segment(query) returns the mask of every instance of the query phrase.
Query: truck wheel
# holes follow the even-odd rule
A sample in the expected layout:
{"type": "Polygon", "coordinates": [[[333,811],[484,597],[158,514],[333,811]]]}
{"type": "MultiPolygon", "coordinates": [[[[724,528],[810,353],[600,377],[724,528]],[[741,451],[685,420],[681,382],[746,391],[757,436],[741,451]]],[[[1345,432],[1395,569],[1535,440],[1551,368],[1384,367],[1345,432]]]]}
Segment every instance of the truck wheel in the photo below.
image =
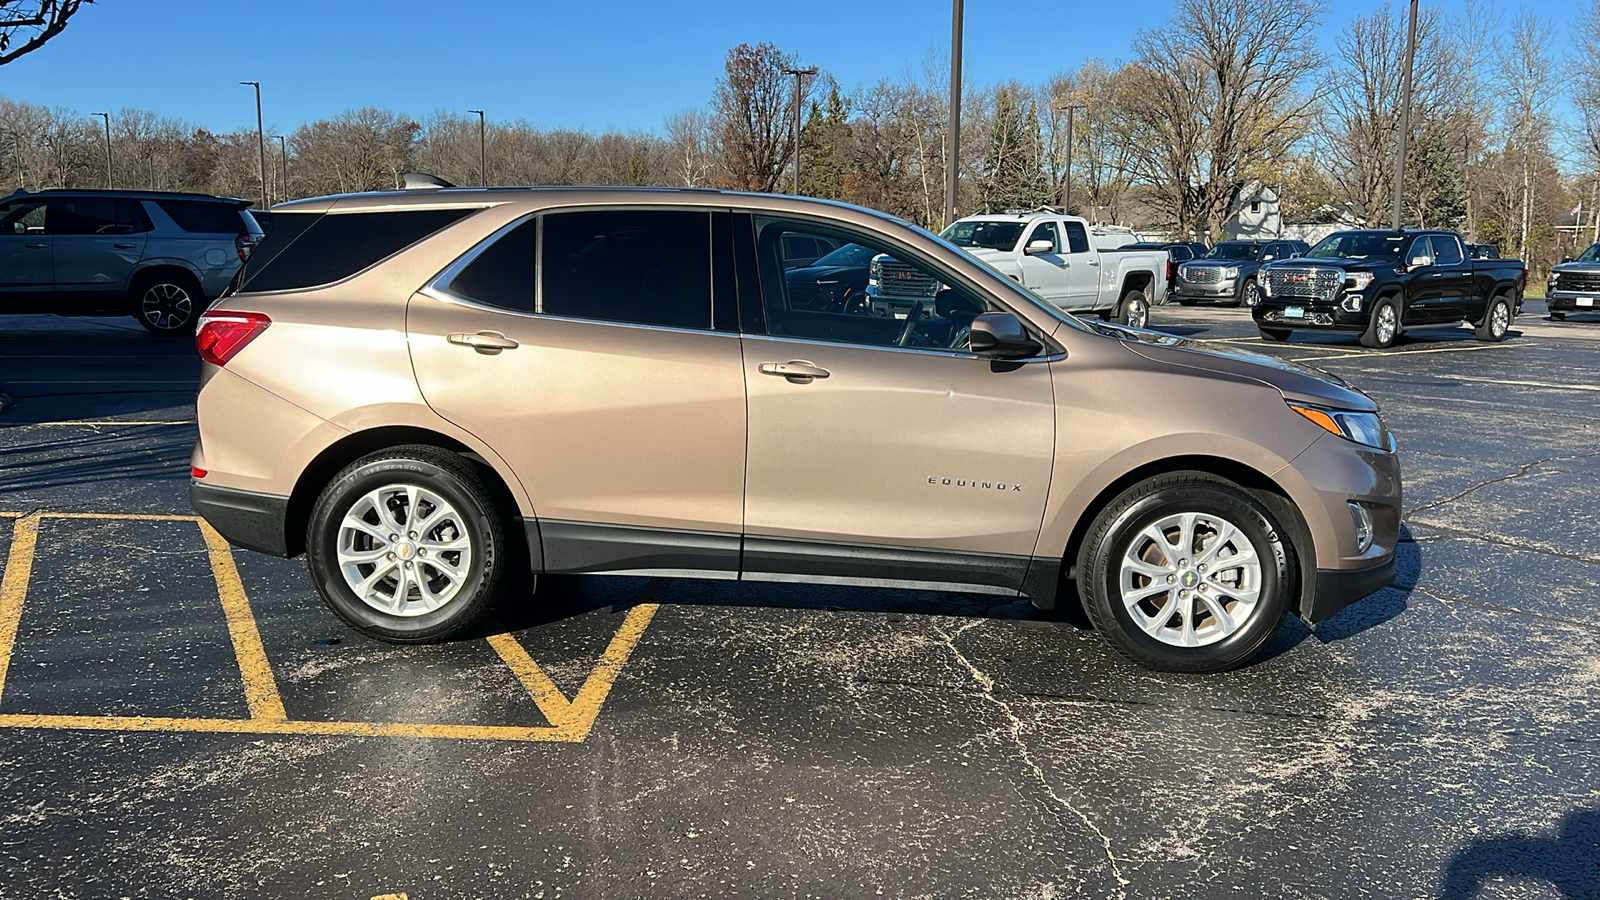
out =
{"type": "Polygon", "coordinates": [[[1361,345],[1376,349],[1386,349],[1393,346],[1400,332],[1401,322],[1401,315],[1397,299],[1393,297],[1380,298],[1372,308],[1368,325],[1360,339],[1361,345]]]}
{"type": "Polygon", "coordinates": [[[1119,323],[1138,328],[1146,327],[1149,317],[1149,305],[1142,291],[1135,290],[1127,293],[1121,301],[1116,319],[1119,323]]]}
{"type": "Polygon", "coordinates": [[[1509,328],[1512,316],[1509,303],[1504,295],[1497,295],[1491,301],[1482,321],[1475,326],[1475,334],[1480,341],[1491,342],[1503,341],[1509,328]]]}
{"type": "Polygon", "coordinates": [[[309,518],[306,561],[316,587],[330,608],[356,630],[377,639],[398,643],[419,643],[446,640],[479,621],[510,580],[507,562],[517,557],[502,512],[470,464],[459,456],[431,446],[411,445],[375,452],[346,467],[322,491],[309,518]]]}
{"type": "Polygon", "coordinates": [[[1258,330],[1263,339],[1276,342],[1283,342],[1288,340],[1293,330],[1289,329],[1272,328],[1258,325],[1258,330]]]}
{"type": "Polygon", "coordinates": [[[1554,321],[1565,321],[1566,317],[1566,313],[1564,312],[1551,311],[1549,314],[1550,319],[1554,321]]]}
{"type": "Polygon", "coordinates": [[[1146,479],[1122,493],[1095,516],[1077,557],[1078,588],[1091,622],[1114,649],[1139,664],[1158,670],[1195,673],[1224,671],[1245,664],[1273,636],[1285,618],[1297,566],[1295,550],[1270,512],[1233,482],[1205,472],[1181,471],[1146,479]]]}
{"type": "Polygon", "coordinates": [[[1257,306],[1261,298],[1260,289],[1255,278],[1251,277],[1245,281],[1240,290],[1238,298],[1229,305],[1237,307],[1242,302],[1244,306],[1251,308],[1257,306]]]}
{"type": "Polygon", "coordinates": [[[1197,301],[1194,298],[1183,297],[1178,300],[1180,305],[1187,307],[1191,307],[1195,306],[1197,301]]]}

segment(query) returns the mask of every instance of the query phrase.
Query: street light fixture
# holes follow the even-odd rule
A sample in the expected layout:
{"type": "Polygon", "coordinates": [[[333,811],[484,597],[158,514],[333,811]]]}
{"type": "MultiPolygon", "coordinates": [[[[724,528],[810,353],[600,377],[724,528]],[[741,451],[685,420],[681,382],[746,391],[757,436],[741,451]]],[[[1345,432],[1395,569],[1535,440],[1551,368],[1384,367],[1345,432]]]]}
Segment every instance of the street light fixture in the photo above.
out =
{"type": "Polygon", "coordinates": [[[261,200],[263,208],[269,208],[271,204],[268,197],[264,143],[264,130],[262,122],[260,91],[260,83],[253,81],[243,81],[238,84],[253,86],[255,92],[256,108],[258,123],[258,145],[261,192],[261,200]]]}
{"type": "Polygon", "coordinates": [[[1411,109],[1417,23],[1418,0],[1411,0],[1409,26],[1406,53],[1406,66],[1404,74],[1403,99],[1399,132],[1397,173],[1394,200],[1393,225],[1396,231],[1401,230],[1403,222],[1403,196],[1406,160],[1408,153],[1409,127],[1411,109]]]}
{"type": "Polygon", "coordinates": [[[468,110],[469,113],[474,113],[478,115],[480,122],[480,187],[487,187],[486,170],[485,115],[484,110],[468,110]]]}
{"type": "Polygon", "coordinates": [[[113,188],[112,162],[111,139],[109,127],[109,114],[104,112],[97,112],[90,115],[102,117],[104,124],[107,175],[106,182],[106,186],[108,190],[113,188]]]}
{"type": "Polygon", "coordinates": [[[963,18],[963,0],[953,0],[953,16],[950,69],[950,122],[946,174],[946,201],[945,222],[946,226],[955,221],[959,172],[960,112],[963,18]]]}
{"type": "Polygon", "coordinates": [[[818,69],[815,65],[802,69],[786,69],[784,73],[795,76],[795,92],[793,116],[794,166],[792,195],[799,195],[800,156],[801,148],[801,120],[802,84],[804,77],[817,75],[818,69]]]}

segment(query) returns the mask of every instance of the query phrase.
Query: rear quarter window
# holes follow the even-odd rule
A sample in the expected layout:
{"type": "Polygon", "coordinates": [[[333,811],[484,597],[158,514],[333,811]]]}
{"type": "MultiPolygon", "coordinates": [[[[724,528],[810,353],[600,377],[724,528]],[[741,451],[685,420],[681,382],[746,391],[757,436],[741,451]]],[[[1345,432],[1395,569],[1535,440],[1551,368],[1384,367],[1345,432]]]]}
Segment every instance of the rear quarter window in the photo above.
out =
{"type": "Polygon", "coordinates": [[[154,202],[184,231],[189,233],[238,235],[246,232],[248,228],[237,207],[231,204],[217,201],[161,199],[154,202]]]}
{"type": "Polygon", "coordinates": [[[275,213],[273,231],[265,237],[240,274],[240,291],[257,292],[303,289],[332,283],[353,275],[478,210],[472,209],[423,209],[339,214],[275,213]]]}

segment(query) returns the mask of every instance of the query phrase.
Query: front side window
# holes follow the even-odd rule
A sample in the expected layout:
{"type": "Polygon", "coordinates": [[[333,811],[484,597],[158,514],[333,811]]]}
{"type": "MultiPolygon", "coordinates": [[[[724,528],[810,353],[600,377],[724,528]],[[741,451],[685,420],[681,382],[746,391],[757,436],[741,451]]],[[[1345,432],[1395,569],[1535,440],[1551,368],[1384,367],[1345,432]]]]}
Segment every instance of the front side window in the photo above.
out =
{"type": "Polygon", "coordinates": [[[117,212],[117,199],[110,197],[52,197],[47,200],[48,211],[47,216],[48,233],[59,235],[110,235],[131,233],[132,229],[126,221],[119,222],[117,212]]]}
{"type": "Polygon", "coordinates": [[[1051,245],[1051,252],[1059,254],[1062,249],[1060,235],[1054,222],[1043,222],[1036,226],[1027,239],[1028,244],[1038,241],[1048,241],[1051,245]]]}
{"type": "Polygon", "coordinates": [[[1431,259],[1435,258],[1428,236],[1418,236],[1406,253],[1406,260],[1409,265],[1410,261],[1425,257],[1431,259]]]}
{"type": "Polygon", "coordinates": [[[758,266],[768,334],[830,342],[949,351],[967,348],[971,322],[977,315],[991,310],[991,303],[969,291],[946,284],[936,270],[873,239],[805,223],[759,217],[755,219],[758,266]],[[783,249],[790,236],[809,235],[833,238],[861,248],[868,259],[864,265],[847,271],[818,272],[784,268],[783,249]]]}
{"type": "Polygon", "coordinates": [[[640,325],[703,329],[712,327],[711,280],[711,213],[701,211],[657,210],[609,210],[550,214],[543,218],[544,237],[540,270],[543,314],[640,325]]]}

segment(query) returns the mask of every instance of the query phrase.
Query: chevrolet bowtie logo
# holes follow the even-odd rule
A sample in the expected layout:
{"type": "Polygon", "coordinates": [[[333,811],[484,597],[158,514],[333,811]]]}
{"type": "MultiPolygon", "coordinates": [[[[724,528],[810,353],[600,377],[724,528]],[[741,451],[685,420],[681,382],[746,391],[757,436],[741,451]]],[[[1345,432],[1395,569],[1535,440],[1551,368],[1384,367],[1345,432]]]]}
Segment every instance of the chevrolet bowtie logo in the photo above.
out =
{"type": "Polygon", "coordinates": [[[969,487],[1002,491],[1021,492],[1021,485],[1017,483],[993,482],[984,480],[956,478],[936,476],[928,476],[928,484],[961,487],[969,487]]]}

